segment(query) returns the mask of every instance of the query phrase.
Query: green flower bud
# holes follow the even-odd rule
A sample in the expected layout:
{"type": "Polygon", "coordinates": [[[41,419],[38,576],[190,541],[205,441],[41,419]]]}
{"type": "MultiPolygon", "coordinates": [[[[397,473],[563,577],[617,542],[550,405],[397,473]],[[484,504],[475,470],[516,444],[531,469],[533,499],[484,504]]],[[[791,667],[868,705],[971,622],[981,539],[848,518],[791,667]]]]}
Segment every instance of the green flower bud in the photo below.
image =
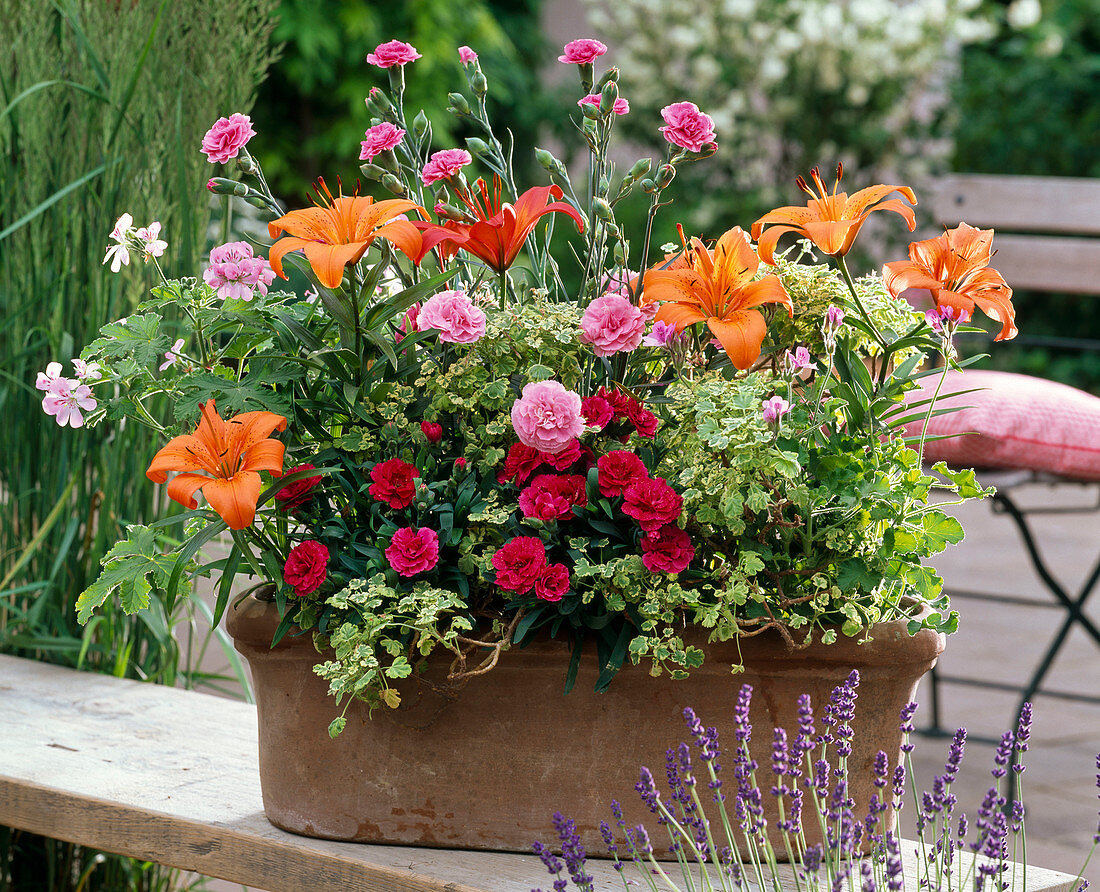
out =
{"type": "Polygon", "coordinates": [[[601,77],[597,85],[597,89],[601,91],[610,83],[617,83],[619,75],[619,69],[613,66],[607,69],[601,77]]]}
{"type": "Polygon", "coordinates": [[[652,179],[646,178],[641,181],[640,185],[643,191],[648,194],[653,194],[656,190],[656,185],[652,179]]]}
{"type": "Polygon", "coordinates": [[[675,168],[669,164],[664,164],[659,167],[657,174],[656,181],[658,188],[664,189],[670,184],[676,175],[675,168]]]}
{"type": "Polygon", "coordinates": [[[607,234],[613,239],[618,240],[621,234],[620,228],[614,223],[608,223],[605,227],[607,234]]]}
{"type": "Polygon", "coordinates": [[[429,128],[428,120],[423,110],[421,110],[414,119],[412,126],[414,136],[418,141],[423,139],[427,133],[429,128]]]}
{"type": "Polygon", "coordinates": [[[611,206],[604,200],[596,197],[593,201],[593,208],[597,217],[604,220],[614,220],[614,215],[611,206]]]}
{"type": "Polygon", "coordinates": [[[226,195],[234,195],[240,197],[245,197],[251,191],[247,185],[243,183],[225,178],[217,177],[208,180],[207,185],[208,190],[215,194],[226,195]]]}
{"type": "Polygon", "coordinates": [[[603,88],[601,92],[600,108],[604,116],[608,117],[613,114],[614,104],[619,97],[619,93],[617,85],[614,81],[609,81],[603,88]]]}
{"type": "Polygon", "coordinates": [[[382,178],[381,183],[384,188],[391,193],[398,196],[405,196],[407,192],[406,188],[402,182],[394,174],[386,173],[382,178]]]}
{"type": "Polygon", "coordinates": [[[448,94],[448,98],[451,104],[450,110],[455,114],[459,116],[471,116],[471,109],[467,100],[462,93],[453,92],[448,94]]]}
{"type": "Polygon", "coordinates": [[[492,148],[482,139],[475,137],[466,138],[466,145],[472,156],[478,156],[491,157],[493,153],[492,148]]]}
{"type": "Polygon", "coordinates": [[[586,103],[581,106],[581,111],[585,118],[593,121],[598,120],[601,114],[601,107],[591,103],[586,103]]]}
{"type": "Polygon", "coordinates": [[[484,97],[487,93],[487,80],[481,71],[477,70],[470,76],[469,80],[471,88],[478,97],[484,97]]]}
{"type": "Polygon", "coordinates": [[[635,181],[648,173],[652,165],[651,159],[645,158],[636,162],[630,169],[628,175],[631,180],[635,181]]]}
{"type": "Polygon", "coordinates": [[[373,163],[365,163],[359,166],[361,171],[366,178],[375,181],[379,181],[387,173],[383,168],[373,163]]]}

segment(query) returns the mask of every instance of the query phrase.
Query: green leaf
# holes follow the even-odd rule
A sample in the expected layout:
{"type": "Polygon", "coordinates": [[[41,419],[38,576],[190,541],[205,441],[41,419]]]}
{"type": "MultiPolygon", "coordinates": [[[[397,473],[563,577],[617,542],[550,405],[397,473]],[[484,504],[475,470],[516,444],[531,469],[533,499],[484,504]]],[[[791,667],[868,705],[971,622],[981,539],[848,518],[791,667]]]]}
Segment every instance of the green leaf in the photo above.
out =
{"type": "Polygon", "coordinates": [[[95,608],[99,607],[112,595],[118,597],[125,613],[134,614],[148,606],[152,589],[166,589],[176,558],[171,554],[162,554],[158,548],[156,531],[147,526],[133,525],[127,529],[127,537],[115,545],[101,561],[102,569],[97,579],[79,595],[76,603],[78,620],[82,625],[87,622],[95,608]]]}
{"type": "Polygon", "coordinates": [[[936,552],[941,551],[948,544],[956,544],[964,539],[964,529],[958,520],[940,511],[931,511],[923,516],[922,524],[929,546],[936,552]]]}

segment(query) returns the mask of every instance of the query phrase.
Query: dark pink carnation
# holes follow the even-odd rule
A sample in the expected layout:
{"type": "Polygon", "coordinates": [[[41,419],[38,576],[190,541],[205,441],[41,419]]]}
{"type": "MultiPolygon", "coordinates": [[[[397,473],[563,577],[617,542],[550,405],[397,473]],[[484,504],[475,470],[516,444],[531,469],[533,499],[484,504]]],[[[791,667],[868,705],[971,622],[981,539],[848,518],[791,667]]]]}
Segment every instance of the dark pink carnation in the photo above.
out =
{"type": "Polygon", "coordinates": [[[560,471],[568,469],[582,457],[582,450],[578,439],[574,439],[557,454],[552,454],[543,452],[539,453],[541,460],[555,469],[560,471]]]}
{"type": "Polygon", "coordinates": [[[549,602],[558,602],[569,591],[570,579],[568,568],[562,563],[547,566],[536,581],[534,586],[536,597],[549,602]]]}
{"type": "Polygon", "coordinates": [[[382,122],[366,130],[364,134],[364,139],[361,143],[361,151],[360,160],[372,161],[378,155],[385,151],[394,149],[401,141],[406,132],[389,122],[382,122]]]}
{"type": "MultiPolygon", "coordinates": [[[[312,476],[299,479],[283,487],[275,493],[275,500],[283,509],[289,511],[306,503],[312,496],[312,491],[321,481],[321,476],[312,476]]],[[[307,463],[291,468],[284,473],[288,475],[296,472],[315,469],[315,465],[307,463]]]]}
{"type": "Polygon", "coordinates": [[[546,522],[562,519],[572,519],[574,507],[585,507],[587,503],[586,480],[582,475],[567,475],[563,476],[544,474],[535,477],[521,493],[518,502],[525,517],[533,517],[546,522]]]}
{"type": "Polygon", "coordinates": [[[440,443],[442,439],[443,431],[442,426],[438,423],[426,421],[422,421],[420,426],[423,434],[429,442],[434,445],[440,443]]]}
{"type": "Polygon", "coordinates": [[[421,177],[424,185],[429,185],[440,180],[448,179],[456,175],[461,168],[472,163],[472,156],[466,150],[454,148],[433,153],[428,162],[421,171],[421,177]]]}
{"type": "MultiPolygon", "coordinates": [[[[623,115],[629,113],[629,104],[627,99],[620,97],[615,99],[612,110],[615,115],[623,115]]],[[[577,101],[578,106],[593,105],[599,109],[601,100],[600,94],[590,94],[577,101]]]]}
{"type": "Polygon", "coordinates": [[[206,155],[210,163],[224,163],[237,157],[239,152],[255,133],[248,116],[236,113],[227,118],[219,118],[204,135],[200,151],[206,155]]]}
{"type": "Polygon", "coordinates": [[[563,47],[563,55],[558,56],[558,61],[567,64],[586,64],[590,63],[607,52],[607,46],[598,40],[587,38],[573,40],[563,47]]]}
{"type": "Polygon", "coordinates": [[[641,539],[643,565],[652,572],[657,572],[678,574],[687,568],[694,556],[695,550],[687,533],[674,524],[667,524],[655,532],[646,532],[641,539]]]}
{"type": "Polygon", "coordinates": [[[582,413],[588,426],[601,430],[614,419],[615,415],[612,405],[604,398],[600,396],[592,396],[582,399],[582,413]]]}
{"type": "Polygon", "coordinates": [[[681,496],[662,478],[647,478],[630,483],[624,491],[623,512],[634,518],[642,529],[648,533],[656,531],[666,524],[674,523],[680,517],[683,503],[681,496]]]}
{"type": "Polygon", "coordinates": [[[413,576],[433,569],[438,564],[439,550],[438,536],[434,530],[427,528],[406,527],[397,530],[385,552],[386,557],[391,567],[404,577],[413,576]]]}
{"type": "Polygon", "coordinates": [[[631,400],[626,409],[628,419],[635,427],[639,436],[646,439],[652,439],[659,426],[659,420],[656,415],[646,409],[637,401],[631,400]]]}
{"type": "Polygon", "coordinates": [[[530,477],[544,462],[544,454],[534,448],[521,443],[515,443],[511,447],[505,461],[504,467],[498,474],[498,483],[515,482],[519,485],[523,485],[530,477]]]}
{"type": "Polygon", "coordinates": [[[665,107],[661,112],[666,125],[658,129],[671,144],[699,153],[707,143],[717,143],[712,118],[700,111],[693,102],[678,102],[665,107]]]}
{"type": "Polygon", "coordinates": [[[368,63],[384,69],[396,66],[402,66],[421,57],[414,47],[401,41],[395,39],[378,45],[373,53],[369,54],[365,59],[368,63]]]}
{"type": "Polygon", "coordinates": [[[492,564],[496,571],[496,581],[498,586],[507,591],[524,594],[531,590],[547,565],[545,547],[542,540],[534,537],[515,537],[498,549],[492,557],[492,564]]]}
{"type": "Polygon", "coordinates": [[[304,597],[316,591],[323,583],[327,577],[328,547],[315,540],[307,540],[294,547],[290,552],[284,566],[284,582],[294,587],[295,594],[299,597],[304,597]]]}
{"type": "Polygon", "coordinates": [[[627,450],[614,450],[597,459],[598,483],[601,494],[608,498],[623,495],[625,490],[631,483],[648,478],[648,471],[643,461],[635,454],[627,450]]]}
{"type": "Polygon", "coordinates": [[[415,497],[415,488],[414,479],[420,476],[416,467],[398,458],[394,458],[377,464],[370,471],[372,482],[369,488],[369,493],[375,500],[388,504],[391,508],[400,509],[408,507],[415,497]]]}

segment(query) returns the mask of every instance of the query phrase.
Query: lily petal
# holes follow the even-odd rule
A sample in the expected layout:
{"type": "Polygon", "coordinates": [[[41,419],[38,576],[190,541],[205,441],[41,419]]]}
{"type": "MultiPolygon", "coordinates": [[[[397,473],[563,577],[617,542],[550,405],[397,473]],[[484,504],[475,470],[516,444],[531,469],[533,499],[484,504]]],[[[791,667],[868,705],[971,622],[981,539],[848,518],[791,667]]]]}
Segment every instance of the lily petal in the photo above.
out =
{"type": "Polygon", "coordinates": [[[226,523],[231,530],[242,530],[249,526],[253,521],[261,489],[261,479],[258,473],[251,471],[242,471],[227,479],[209,479],[204,485],[203,492],[210,506],[226,523]]]}
{"type": "Polygon", "coordinates": [[[766,324],[762,315],[757,310],[745,310],[734,313],[727,320],[719,320],[713,317],[707,319],[709,328],[722,345],[732,364],[740,370],[748,369],[759,358],[761,346],[766,333],[766,324]]]}

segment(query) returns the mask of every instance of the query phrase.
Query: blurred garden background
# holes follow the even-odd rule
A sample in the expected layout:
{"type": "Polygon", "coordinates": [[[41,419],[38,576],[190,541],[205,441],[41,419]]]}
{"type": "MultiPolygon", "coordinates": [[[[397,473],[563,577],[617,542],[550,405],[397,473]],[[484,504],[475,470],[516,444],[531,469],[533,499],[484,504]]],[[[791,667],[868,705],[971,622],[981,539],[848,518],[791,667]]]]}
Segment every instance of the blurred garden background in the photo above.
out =
{"type": "MultiPolygon", "coordinates": [[[[630,101],[625,161],[661,154],[660,108],[681,98],[694,101],[715,120],[720,152],[676,181],[680,205],[694,209],[684,227],[699,234],[747,224],[772,206],[801,203],[793,179],[818,163],[827,172],[843,161],[849,191],[876,182],[909,183],[921,194],[945,171],[1100,177],[1100,0],[427,0],[392,5],[343,0],[55,0],[0,0],[0,412],[0,652],[160,683],[217,686],[221,680],[203,674],[202,649],[222,647],[199,600],[182,601],[175,615],[122,616],[107,610],[82,629],[72,607],[124,525],[160,517],[169,507],[145,478],[147,439],[122,426],[81,432],[60,429],[42,413],[34,374],[56,359],[67,363],[103,324],[127,315],[154,279],[139,262],[115,274],[101,262],[114,221],[126,211],[141,225],[158,219],[169,248],[162,259],[167,275],[199,275],[209,249],[232,233],[263,236],[244,205],[226,219],[204,187],[212,170],[197,148],[212,121],[235,112],[250,114],[258,135],[249,148],[262,159],[275,193],[291,206],[303,206],[317,175],[350,190],[375,187],[359,175],[359,141],[370,120],[363,100],[381,76],[364,58],[380,42],[399,37],[424,55],[409,71],[406,104],[423,107],[442,150],[470,137],[446,111],[446,92],[464,83],[456,47],[466,44],[479,52],[495,120],[508,121],[516,144],[561,148],[577,114],[577,84],[554,60],[565,40],[595,35],[611,47],[605,60],[621,68],[620,91],[630,101]]],[[[0,890],[178,889],[183,881],[168,870],[0,828],[0,890]]],[[[1077,298],[1016,294],[1020,331],[1100,339],[1100,308],[1077,298]]],[[[995,366],[1037,374],[1100,393],[1100,353],[1007,346],[996,350],[995,366]]],[[[547,182],[534,158],[516,156],[521,188],[547,182]]],[[[673,220],[665,219],[653,244],[674,240],[673,220]]],[[[933,225],[925,204],[916,210],[925,235],[933,225]]],[[[898,257],[899,245],[882,244],[880,261],[898,257]]],[[[619,218],[640,228],[645,207],[619,218]]]]}

